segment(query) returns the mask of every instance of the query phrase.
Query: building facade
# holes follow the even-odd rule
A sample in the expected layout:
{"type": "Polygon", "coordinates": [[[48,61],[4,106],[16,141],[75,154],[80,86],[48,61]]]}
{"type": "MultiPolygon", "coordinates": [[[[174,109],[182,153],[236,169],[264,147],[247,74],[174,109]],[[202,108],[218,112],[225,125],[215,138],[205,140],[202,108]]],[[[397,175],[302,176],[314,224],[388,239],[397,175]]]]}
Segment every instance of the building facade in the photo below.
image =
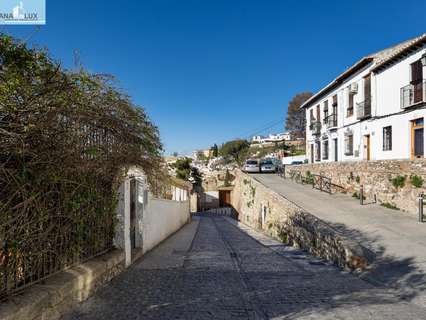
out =
{"type": "Polygon", "coordinates": [[[424,158],[425,143],[424,138],[424,119],[426,115],[426,34],[363,58],[339,76],[302,105],[305,110],[307,119],[306,136],[307,156],[310,163],[333,161],[346,161],[424,158]]]}

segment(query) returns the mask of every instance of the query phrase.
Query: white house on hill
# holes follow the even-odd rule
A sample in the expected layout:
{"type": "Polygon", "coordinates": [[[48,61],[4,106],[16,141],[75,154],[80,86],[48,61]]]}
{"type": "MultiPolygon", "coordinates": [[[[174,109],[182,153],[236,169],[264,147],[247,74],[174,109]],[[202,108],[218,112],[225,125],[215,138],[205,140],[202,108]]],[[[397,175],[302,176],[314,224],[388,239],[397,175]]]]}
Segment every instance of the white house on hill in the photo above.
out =
{"type": "Polygon", "coordinates": [[[290,141],[291,139],[291,134],[287,132],[288,133],[269,134],[268,136],[264,136],[256,135],[258,136],[253,136],[252,141],[254,143],[268,143],[273,142],[290,141]]]}
{"type": "Polygon", "coordinates": [[[425,158],[424,121],[426,114],[426,33],[420,36],[363,58],[339,76],[302,105],[306,112],[307,125],[306,130],[306,143],[309,162],[341,161],[425,158]]]}

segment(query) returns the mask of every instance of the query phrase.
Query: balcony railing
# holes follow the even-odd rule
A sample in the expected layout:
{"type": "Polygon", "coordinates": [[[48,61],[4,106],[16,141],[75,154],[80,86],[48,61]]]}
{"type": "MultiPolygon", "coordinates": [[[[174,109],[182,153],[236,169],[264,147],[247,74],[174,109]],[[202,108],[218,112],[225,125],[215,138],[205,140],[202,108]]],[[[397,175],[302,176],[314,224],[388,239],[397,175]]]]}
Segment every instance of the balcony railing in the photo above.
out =
{"type": "Polygon", "coordinates": [[[317,120],[311,122],[309,128],[311,131],[313,135],[320,135],[321,131],[321,122],[317,120]]]}
{"type": "Polygon", "coordinates": [[[367,99],[360,103],[357,103],[357,118],[358,120],[366,118],[371,116],[371,98],[367,98],[367,99]]]}
{"type": "Polygon", "coordinates": [[[328,129],[337,127],[337,114],[332,114],[328,116],[327,116],[324,121],[328,129]]]}
{"type": "Polygon", "coordinates": [[[412,106],[417,104],[426,102],[426,80],[422,80],[424,81],[417,84],[410,84],[402,88],[401,89],[401,108],[404,109],[412,106]]]}

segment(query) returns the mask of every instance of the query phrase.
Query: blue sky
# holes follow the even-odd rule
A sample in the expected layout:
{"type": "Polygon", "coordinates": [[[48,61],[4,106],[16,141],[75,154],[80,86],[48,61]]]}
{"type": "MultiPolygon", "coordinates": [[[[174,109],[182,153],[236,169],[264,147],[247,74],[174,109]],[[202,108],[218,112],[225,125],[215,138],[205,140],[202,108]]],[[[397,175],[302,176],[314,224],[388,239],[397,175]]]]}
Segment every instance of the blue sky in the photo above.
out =
{"type": "MultiPolygon", "coordinates": [[[[62,61],[65,67],[73,68],[74,52],[78,51],[82,63],[89,71],[114,74],[120,81],[119,86],[128,92],[136,104],[144,106],[154,123],[158,124],[167,154],[175,151],[183,154],[237,137],[245,138],[270,124],[285,118],[288,101],[298,92],[318,90],[360,57],[426,32],[425,18],[426,1],[369,0],[335,1],[235,0],[183,0],[59,1],[47,0],[47,24],[34,34],[35,27],[23,26],[1,26],[1,31],[26,39],[32,44],[48,48],[54,58],[62,61]]],[[[283,131],[283,124],[278,124],[262,133],[283,131]]]]}

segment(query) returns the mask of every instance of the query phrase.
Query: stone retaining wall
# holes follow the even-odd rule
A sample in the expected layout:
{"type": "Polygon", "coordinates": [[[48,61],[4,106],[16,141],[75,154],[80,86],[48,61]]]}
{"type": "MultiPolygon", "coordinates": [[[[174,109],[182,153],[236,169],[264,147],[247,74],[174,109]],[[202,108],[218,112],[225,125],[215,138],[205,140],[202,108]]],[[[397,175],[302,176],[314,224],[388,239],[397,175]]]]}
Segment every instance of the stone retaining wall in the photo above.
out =
{"type": "Polygon", "coordinates": [[[329,177],[334,185],[333,191],[347,193],[354,196],[359,195],[360,184],[364,186],[365,195],[367,201],[374,201],[375,199],[380,203],[393,206],[398,209],[414,214],[418,214],[418,197],[421,192],[426,192],[424,185],[423,183],[421,187],[413,185],[412,177],[417,176],[426,182],[426,160],[384,160],[380,161],[337,162],[310,164],[286,167],[286,177],[293,171],[301,172],[305,178],[308,173],[319,174],[329,177]],[[405,181],[403,186],[394,185],[395,180],[405,181]]]}
{"type": "Polygon", "coordinates": [[[76,304],[87,299],[99,286],[109,281],[124,269],[124,252],[120,250],[114,250],[104,255],[100,256],[80,265],[61,272],[48,278],[43,282],[34,285],[11,297],[6,301],[0,303],[0,319],[5,320],[48,320],[59,319],[76,304]]]}
{"type": "Polygon", "coordinates": [[[332,262],[343,268],[363,270],[371,257],[369,252],[357,243],[345,239],[328,225],[314,216],[304,211],[298,206],[254,179],[238,170],[237,170],[234,190],[232,191],[231,198],[233,207],[238,211],[240,221],[252,227],[263,231],[285,243],[299,247],[317,256],[332,262]]]}

